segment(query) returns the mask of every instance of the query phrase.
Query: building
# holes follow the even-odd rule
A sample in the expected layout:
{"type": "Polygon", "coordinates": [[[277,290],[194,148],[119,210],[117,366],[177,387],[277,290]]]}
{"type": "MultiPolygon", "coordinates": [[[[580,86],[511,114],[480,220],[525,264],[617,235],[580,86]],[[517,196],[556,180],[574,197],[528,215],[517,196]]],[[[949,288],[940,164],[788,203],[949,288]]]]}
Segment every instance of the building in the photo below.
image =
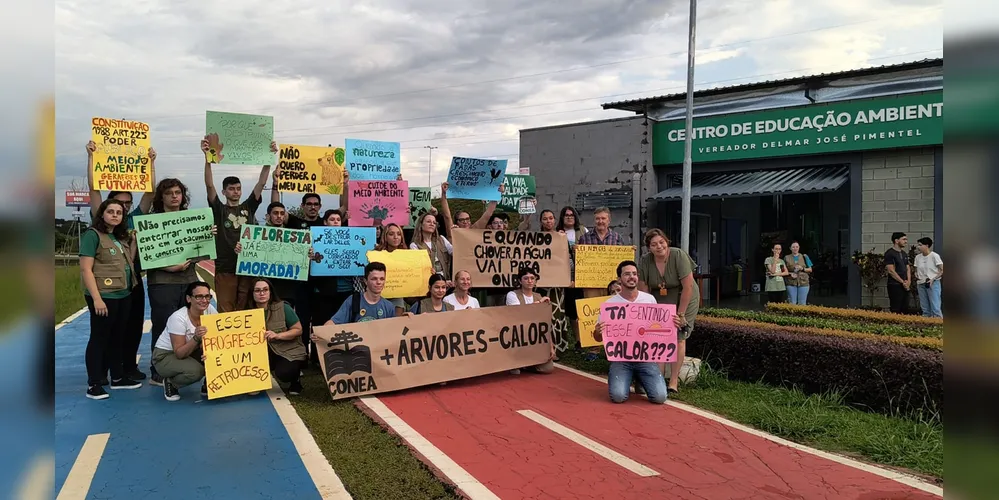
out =
{"type": "MultiPolygon", "coordinates": [[[[726,297],[744,295],[764,277],[763,264],[773,242],[781,242],[786,250],[796,240],[817,265],[810,302],[834,305],[888,304],[882,287],[877,297],[868,297],[850,257],[856,251],[884,251],[891,246],[890,233],[907,232],[911,243],[923,235],[934,238],[936,251],[942,252],[943,60],[932,60],[703,90],[695,92],[692,152],[691,252],[706,280],[705,298],[714,298],[717,286],[726,297]]],[[[602,108],[632,112],[637,116],[521,131],[520,161],[536,178],[539,208],[557,209],[568,204],[585,213],[599,205],[611,207],[616,230],[635,238],[651,227],[662,228],[678,245],[685,122],[685,93],[604,104],[602,108]]]]}

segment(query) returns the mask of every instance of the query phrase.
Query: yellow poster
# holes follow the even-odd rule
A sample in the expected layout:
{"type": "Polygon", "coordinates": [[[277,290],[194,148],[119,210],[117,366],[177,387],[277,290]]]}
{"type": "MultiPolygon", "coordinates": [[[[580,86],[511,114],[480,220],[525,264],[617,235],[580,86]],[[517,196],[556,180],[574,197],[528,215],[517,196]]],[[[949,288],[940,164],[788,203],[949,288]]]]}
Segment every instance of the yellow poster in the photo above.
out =
{"type": "Polygon", "coordinates": [[[92,139],[96,145],[96,150],[93,155],[94,161],[93,189],[100,191],[150,192],[153,190],[148,152],[151,144],[149,124],[136,121],[95,117],[92,121],[92,139]]]}
{"type": "Polygon", "coordinates": [[[265,334],[266,330],[263,309],[250,310],[202,316],[202,324],[208,330],[203,339],[203,348],[205,355],[205,368],[209,400],[257,391],[268,390],[272,385],[268,355],[268,348],[265,334]]]}
{"type": "Polygon", "coordinates": [[[575,288],[606,289],[609,283],[617,278],[617,266],[624,260],[635,260],[635,246],[599,245],[575,245],[575,288]]]}
{"type": "Polygon", "coordinates": [[[395,250],[391,252],[381,251],[367,251],[368,262],[380,262],[386,265],[386,283],[382,296],[386,299],[416,297],[425,297],[428,291],[428,284],[431,273],[431,264],[428,252],[424,250],[395,250]]]}
{"type": "Polygon", "coordinates": [[[283,144],[279,148],[279,160],[277,174],[277,186],[279,191],[286,192],[329,194],[340,195],[343,191],[343,179],[345,152],[343,148],[323,147],[283,144]]]}
{"type": "Polygon", "coordinates": [[[579,323],[579,335],[581,347],[585,347],[602,346],[604,343],[594,340],[593,334],[599,317],[601,305],[611,296],[596,297],[576,300],[576,309],[578,313],[579,323]]]}

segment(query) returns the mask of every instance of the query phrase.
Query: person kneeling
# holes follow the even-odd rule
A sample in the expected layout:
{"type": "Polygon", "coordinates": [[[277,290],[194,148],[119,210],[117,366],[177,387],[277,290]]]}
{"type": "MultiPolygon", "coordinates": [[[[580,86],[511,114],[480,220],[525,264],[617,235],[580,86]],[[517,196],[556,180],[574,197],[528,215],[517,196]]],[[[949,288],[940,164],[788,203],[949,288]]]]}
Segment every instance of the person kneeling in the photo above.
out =
{"type": "MultiPolygon", "coordinates": [[[[168,318],[164,332],[159,337],[153,349],[153,366],[163,379],[164,398],[169,401],[177,401],[181,398],[178,389],[192,384],[205,378],[204,356],[202,349],[202,340],[208,329],[202,325],[201,318],[203,314],[217,314],[216,309],[210,304],[212,296],[207,282],[197,281],[188,285],[185,294],[186,306],[176,311],[168,318]]],[[[207,398],[207,387],[203,382],[200,395],[207,398]]]]}
{"type": "Polygon", "coordinates": [[[265,337],[268,343],[269,361],[272,373],[281,387],[287,389],[289,395],[300,395],[302,388],[300,380],[301,370],[307,361],[307,352],[301,338],[303,329],[299,318],[291,306],[279,298],[273,290],[271,281],[265,278],[254,278],[251,289],[252,293],[244,310],[262,308],[264,312],[266,332],[265,337]]]}

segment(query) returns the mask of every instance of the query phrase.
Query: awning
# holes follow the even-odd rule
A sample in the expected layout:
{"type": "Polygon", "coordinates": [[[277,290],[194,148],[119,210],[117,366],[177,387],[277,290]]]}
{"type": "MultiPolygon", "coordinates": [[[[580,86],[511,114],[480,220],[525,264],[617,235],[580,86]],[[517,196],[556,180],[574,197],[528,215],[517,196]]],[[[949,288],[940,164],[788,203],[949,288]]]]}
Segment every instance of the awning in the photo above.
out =
{"type": "MultiPolygon", "coordinates": [[[[692,178],[691,199],[730,198],[784,194],[828,192],[837,190],[850,179],[848,166],[835,166],[744,172],[709,174],[692,178]]],[[[682,186],[665,189],[650,199],[660,201],[681,199],[682,186]]]]}

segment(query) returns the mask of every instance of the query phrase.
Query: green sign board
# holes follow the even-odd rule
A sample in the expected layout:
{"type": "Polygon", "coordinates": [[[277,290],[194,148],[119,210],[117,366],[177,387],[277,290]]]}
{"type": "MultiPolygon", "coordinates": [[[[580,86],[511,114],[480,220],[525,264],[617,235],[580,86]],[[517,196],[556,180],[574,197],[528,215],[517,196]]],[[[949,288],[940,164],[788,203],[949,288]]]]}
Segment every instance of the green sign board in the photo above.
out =
{"type": "MultiPolygon", "coordinates": [[[[859,100],[696,118],[693,123],[692,159],[693,163],[734,160],[932,145],[943,144],[943,91],[859,100]]],[[[653,133],[653,155],[655,164],[678,164],[684,161],[685,122],[681,120],[655,123],[653,133]]]]}
{"type": "Polygon", "coordinates": [[[497,210],[508,212],[518,212],[521,198],[534,198],[536,195],[536,184],[534,176],[526,175],[507,174],[503,180],[504,192],[500,200],[497,205],[497,210]]]}
{"type": "Polygon", "coordinates": [[[141,264],[144,269],[157,269],[177,265],[189,260],[196,260],[200,257],[216,258],[215,237],[211,230],[215,222],[210,208],[195,209],[145,215],[135,217],[136,237],[141,264]]]}

